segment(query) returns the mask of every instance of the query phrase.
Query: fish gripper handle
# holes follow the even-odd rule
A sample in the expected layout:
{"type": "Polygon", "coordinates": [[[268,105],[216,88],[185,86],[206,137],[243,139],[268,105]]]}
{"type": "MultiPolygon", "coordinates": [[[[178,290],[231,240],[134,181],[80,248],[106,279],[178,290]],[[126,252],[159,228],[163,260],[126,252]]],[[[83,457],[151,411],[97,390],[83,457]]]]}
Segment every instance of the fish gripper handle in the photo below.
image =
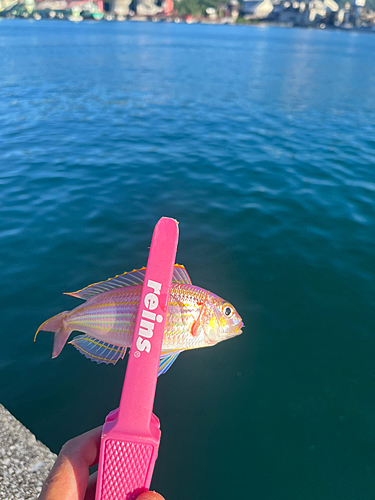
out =
{"type": "Polygon", "coordinates": [[[100,450],[96,494],[95,500],[135,500],[141,493],[149,488],[158,450],[161,435],[159,420],[152,412],[165,324],[178,241],[178,223],[174,219],[163,218],[155,225],[140,301],[119,408],[109,414],[103,427],[100,450]]]}

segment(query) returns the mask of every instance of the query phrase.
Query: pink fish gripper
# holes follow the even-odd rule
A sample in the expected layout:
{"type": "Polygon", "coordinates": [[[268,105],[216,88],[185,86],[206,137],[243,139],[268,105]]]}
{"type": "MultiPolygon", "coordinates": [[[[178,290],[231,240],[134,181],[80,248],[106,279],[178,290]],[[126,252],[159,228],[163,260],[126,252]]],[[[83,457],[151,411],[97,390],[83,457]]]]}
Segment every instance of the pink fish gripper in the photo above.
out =
{"type": "Polygon", "coordinates": [[[173,219],[163,217],[158,222],[154,229],[134,332],[119,408],[108,414],[102,432],[95,500],[135,500],[141,493],[149,488],[156,459],[161,436],[159,419],[152,413],[163,337],[178,241],[178,222],[173,219]]]}

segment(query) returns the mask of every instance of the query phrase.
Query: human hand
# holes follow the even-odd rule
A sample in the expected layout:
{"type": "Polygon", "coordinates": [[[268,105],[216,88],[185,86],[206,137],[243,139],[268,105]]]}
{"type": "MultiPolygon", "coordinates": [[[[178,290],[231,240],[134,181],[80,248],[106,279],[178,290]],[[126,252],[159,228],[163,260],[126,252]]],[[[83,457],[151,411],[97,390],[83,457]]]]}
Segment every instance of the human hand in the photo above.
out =
{"type": "MultiPolygon", "coordinates": [[[[89,467],[96,465],[99,459],[100,442],[102,427],[99,427],[68,441],[62,448],[55,463],[43,487],[38,500],[95,500],[95,495],[96,481],[97,473],[89,475],[89,467]]],[[[140,495],[136,500],[164,500],[162,496],[155,492],[147,491],[140,495]]]]}

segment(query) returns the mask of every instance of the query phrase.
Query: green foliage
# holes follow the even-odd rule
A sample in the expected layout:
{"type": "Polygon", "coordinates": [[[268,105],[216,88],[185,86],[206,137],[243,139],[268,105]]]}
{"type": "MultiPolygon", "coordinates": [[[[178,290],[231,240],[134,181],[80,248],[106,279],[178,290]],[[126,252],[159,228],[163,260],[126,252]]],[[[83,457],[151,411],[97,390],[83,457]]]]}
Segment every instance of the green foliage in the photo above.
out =
{"type": "Polygon", "coordinates": [[[175,8],[177,11],[179,15],[183,16],[190,15],[197,16],[201,15],[201,11],[200,0],[182,0],[178,2],[175,2],[175,8]]]}
{"type": "MultiPolygon", "coordinates": [[[[227,3],[226,0],[175,0],[175,8],[180,16],[185,16],[190,15],[198,17],[206,16],[206,8],[211,7],[217,9],[227,3]]],[[[375,0],[366,0],[366,6],[367,8],[375,11],[375,0]]],[[[248,21],[244,19],[240,16],[237,21],[237,24],[254,24],[254,21],[248,21]]],[[[338,4],[342,9],[347,2],[351,3],[352,0],[335,0],[338,4]]]]}
{"type": "Polygon", "coordinates": [[[188,15],[199,16],[197,17],[206,15],[206,10],[208,7],[212,7],[216,9],[225,3],[225,0],[181,0],[175,2],[175,8],[180,16],[184,16],[188,15]]]}
{"type": "Polygon", "coordinates": [[[237,19],[237,24],[244,25],[253,24],[247,19],[245,19],[241,14],[237,19]]]}

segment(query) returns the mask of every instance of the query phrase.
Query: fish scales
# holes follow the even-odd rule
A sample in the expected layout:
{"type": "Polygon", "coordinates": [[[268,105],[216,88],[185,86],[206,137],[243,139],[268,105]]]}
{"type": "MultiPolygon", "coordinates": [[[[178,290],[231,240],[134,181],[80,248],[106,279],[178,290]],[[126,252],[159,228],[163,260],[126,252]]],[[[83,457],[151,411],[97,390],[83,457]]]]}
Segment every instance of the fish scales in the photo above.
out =
{"type": "Polygon", "coordinates": [[[104,292],[92,298],[83,304],[74,309],[68,316],[67,323],[71,329],[81,331],[98,339],[113,344],[125,347],[130,347],[132,339],[135,321],[138,309],[142,286],[133,286],[135,287],[120,288],[104,292]]]}
{"type": "MultiPolygon", "coordinates": [[[[104,292],[96,296],[74,309],[67,317],[67,325],[74,330],[81,331],[109,343],[126,347],[131,347],[133,333],[142,287],[138,285],[104,292]]],[[[199,340],[193,338],[189,339],[186,334],[190,329],[199,316],[200,308],[206,297],[207,292],[200,288],[192,285],[177,284],[172,283],[163,343],[163,349],[180,348],[193,348],[199,346],[199,340]]]]}
{"type": "Polygon", "coordinates": [[[204,345],[204,339],[200,337],[195,337],[191,334],[191,330],[194,324],[198,319],[201,308],[207,297],[207,292],[201,288],[192,285],[180,284],[172,284],[169,304],[163,343],[163,349],[172,349],[181,347],[187,349],[200,347],[204,345]]]}

